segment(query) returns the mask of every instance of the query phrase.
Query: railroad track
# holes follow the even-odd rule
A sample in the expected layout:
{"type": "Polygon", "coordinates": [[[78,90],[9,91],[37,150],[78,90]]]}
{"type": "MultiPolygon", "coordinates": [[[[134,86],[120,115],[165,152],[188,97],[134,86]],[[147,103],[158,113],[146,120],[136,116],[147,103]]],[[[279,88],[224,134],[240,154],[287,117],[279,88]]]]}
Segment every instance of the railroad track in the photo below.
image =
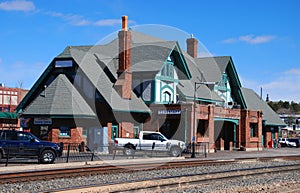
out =
{"type": "Polygon", "coordinates": [[[191,186],[199,186],[207,184],[212,184],[219,181],[233,180],[237,178],[246,178],[250,176],[268,175],[273,175],[278,173],[291,172],[300,172],[300,164],[292,164],[294,165],[282,166],[276,166],[265,168],[266,167],[261,167],[245,169],[232,170],[217,172],[212,172],[201,174],[194,174],[182,176],[178,176],[162,177],[153,179],[147,179],[139,181],[129,181],[120,183],[110,184],[103,184],[95,185],[87,187],[80,187],[72,188],[65,190],[54,190],[50,192],[54,193],[82,193],[89,192],[87,193],[100,192],[153,192],[157,191],[161,192],[168,191],[174,189],[191,186]]]}
{"type": "MultiPolygon", "coordinates": [[[[101,164],[99,165],[86,165],[78,167],[54,169],[45,169],[37,171],[7,172],[0,173],[0,183],[11,183],[33,181],[45,180],[61,178],[95,175],[119,173],[128,173],[140,170],[155,170],[186,167],[207,166],[222,165],[242,162],[255,161],[267,161],[279,159],[286,160],[300,160],[299,156],[279,156],[275,157],[268,157],[236,159],[219,161],[211,160],[186,159],[178,161],[172,161],[164,163],[155,162],[155,163],[147,162],[147,160],[143,161],[145,163],[135,163],[136,159],[129,163],[116,165],[101,164]]],[[[128,190],[125,188],[132,187],[129,191],[135,191],[143,190],[143,188],[150,189],[157,189],[175,187],[186,185],[188,184],[203,183],[207,182],[207,179],[212,180],[224,179],[228,178],[220,173],[209,173],[205,174],[198,174],[183,176],[168,177],[156,179],[147,179],[137,182],[129,181],[117,184],[98,184],[94,185],[93,190],[99,186],[103,188],[107,188],[107,190],[100,190],[97,192],[124,191],[128,190]],[[123,187],[123,189],[113,189],[117,187],[123,187]]],[[[265,175],[265,173],[291,171],[298,171],[300,166],[295,164],[294,168],[285,169],[284,167],[279,167],[278,171],[271,171],[273,168],[258,168],[252,171],[252,175],[257,174],[261,169],[265,175]]],[[[229,178],[251,175],[250,171],[248,175],[246,170],[244,171],[240,170],[238,171],[229,171],[224,173],[224,175],[232,175],[229,178]]],[[[88,187],[78,187],[74,188],[71,188],[72,192],[79,190],[79,192],[84,192],[90,188],[88,187]]],[[[70,190],[56,190],[58,192],[67,192],[70,190]]],[[[49,192],[53,192],[54,190],[49,190],[49,192]]]]}
{"type": "Polygon", "coordinates": [[[211,165],[209,166],[216,165],[227,164],[237,162],[233,160],[217,161],[206,160],[208,161],[190,160],[184,160],[182,161],[173,161],[165,163],[129,163],[117,165],[87,165],[79,167],[66,168],[56,169],[47,169],[31,171],[12,172],[8,172],[0,173],[0,184],[21,182],[32,181],[45,180],[61,178],[74,177],[90,175],[110,174],[115,173],[128,172],[132,172],[140,170],[167,169],[171,168],[184,167],[189,167],[202,166],[211,165]]]}

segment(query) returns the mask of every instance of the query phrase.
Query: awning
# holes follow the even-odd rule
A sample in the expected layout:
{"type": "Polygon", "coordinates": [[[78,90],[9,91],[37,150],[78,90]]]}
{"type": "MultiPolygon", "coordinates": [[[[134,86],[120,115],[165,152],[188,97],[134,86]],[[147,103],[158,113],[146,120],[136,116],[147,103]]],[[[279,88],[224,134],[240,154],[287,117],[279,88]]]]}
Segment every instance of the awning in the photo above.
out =
{"type": "Polygon", "coordinates": [[[12,112],[0,112],[0,119],[17,119],[17,114],[12,112]]]}

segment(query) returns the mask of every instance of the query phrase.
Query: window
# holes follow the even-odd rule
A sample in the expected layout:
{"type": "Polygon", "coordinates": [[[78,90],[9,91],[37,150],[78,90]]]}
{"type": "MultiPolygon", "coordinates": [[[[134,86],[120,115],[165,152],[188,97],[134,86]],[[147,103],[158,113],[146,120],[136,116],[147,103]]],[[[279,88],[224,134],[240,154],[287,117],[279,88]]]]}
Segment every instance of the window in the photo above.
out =
{"type": "Polygon", "coordinates": [[[160,141],[165,139],[159,134],[155,133],[144,133],[143,136],[143,140],[160,140],[160,141]]]}
{"type": "Polygon", "coordinates": [[[135,138],[139,138],[139,127],[138,126],[134,126],[134,136],[135,138]]]}
{"type": "Polygon", "coordinates": [[[83,137],[87,137],[88,132],[87,128],[83,128],[82,131],[82,135],[83,137]]]}
{"type": "Polygon", "coordinates": [[[151,81],[146,81],[146,79],[143,83],[143,92],[142,96],[144,101],[151,101],[151,94],[152,86],[151,82],[152,83],[151,81]]]}
{"type": "Polygon", "coordinates": [[[72,67],[73,63],[72,60],[65,60],[63,61],[56,61],[55,63],[55,67],[72,67]]]}
{"type": "Polygon", "coordinates": [[[0,140],[5,140],[6,136],[5,138],[5,132],[0,131],[0,140]]]}
{"type": "Polygon", "coordinates": [[[10,108],[8,107],[4,107],[3,112],[10,112],[10,108]]]}
{"type": "Polygon", "coordinates": [[[250,137],[258,137],[258,127],[257,123],[250,123],[250,137]]]}
{"type": "Polygon", "coordinates": [[[17,137],[17,133],[15,132],[7,132],[6,135],[6,140],[17,140],[18,138],[17,137]]]}
{"type": "Polygon", "coordinates": [[[174,78],[174,63],[172,62],[168,62],[170,61],[166,62],[161,71],[161,76],[164,76],[170,78],[174,78]]]}
{"type": "Polygon", "coordinates": [[[152,140],[151,137],[151,133],[144,133],[143,136],[143,140],[152,140]]]}
{"type": "Polygon", "coordinates": [[[60,127],[59,132],[60,130],[59,136],[62,137],[70,137],[70,128],[68,127],[60,127]]]}
{"type": "Polygon", "coordinates": [[[163,102],[169,102],[167,103],[171,102],[171,94],[167,91],[164,92],[162,98],[163,96],[163,102]]]}
{"type": "Polygon", "coordinates": [[[152,140],[160,140],[160,141],[165,139],[159,134],[152,134],[152,140]]]}
{"type": "Polygon", "coordinates": [[[116,138],[118,138],[118,126],[116,125],[112,125],[112,132],[111,136],[112,134],[111,139],[114,140],[116,138]]]}
{"type": "Polygon", "coordinates": [[[28,134],[24,133],[20,133],[16,134],[18,135],[18,140],[21,141],[28,142],[32,139],[35,139],[33,137],[28,134]]]}
{"type": "Polygon", "coordinates": [[[48,135],[48,126],[40,126],[40,136],[44,136],[48,135]]]}

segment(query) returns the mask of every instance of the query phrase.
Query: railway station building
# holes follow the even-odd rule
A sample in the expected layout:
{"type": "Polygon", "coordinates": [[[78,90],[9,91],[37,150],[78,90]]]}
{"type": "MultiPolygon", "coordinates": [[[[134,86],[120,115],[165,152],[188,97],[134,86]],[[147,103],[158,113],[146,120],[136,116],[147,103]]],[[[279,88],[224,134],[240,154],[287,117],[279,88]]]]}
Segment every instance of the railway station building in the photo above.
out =
{"type": "Polygon", "coordinates": [[[274,111],[253,90],[242,87],[232,57],[224,56],[198,58],[198,40],[192,36],[186,40],[187,48],[182,48],[176,40],[168,41],[129,29],[127,25],[127,16],[122,16],[122,28],[119,32],[117,38],[106,44],[87,46],[68,46],[56,57],[52,61],[33,86],[17,108],[18,115],[27,121],[26,128],[42,139],[56,142],[73,143],[86,142],[88,146],[98,146],[108,144],[116,137],[134,137],[142,130],[159,131],[167,137],[184,141],[188,144],[192,142],[205,144],[209,151],[218,150],[231,150],[243,147],[247,150],[260,150],[268,144],[273,139],[278,137],[278,129],[285,125],[274,111]]]}

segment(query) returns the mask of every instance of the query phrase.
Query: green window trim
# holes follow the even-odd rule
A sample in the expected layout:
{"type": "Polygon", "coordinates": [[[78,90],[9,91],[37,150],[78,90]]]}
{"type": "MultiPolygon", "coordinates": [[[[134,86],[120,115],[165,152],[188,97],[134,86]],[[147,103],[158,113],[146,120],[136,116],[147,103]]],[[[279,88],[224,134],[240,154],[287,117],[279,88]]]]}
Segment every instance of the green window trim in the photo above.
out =
{"type": "Polygon", "coordinates": [[[135,138],[139,138],[139,136],[138,136],[140,131],[139,126],[134,126],[134,136],[135,138]]]}
{"type": "Polygon", "coordinates": [[[112,125],[111,138],[113,141],[116,137],[117,139],[119,135],[119,130],[117,125],[112,125]]]}
{"type": "MultiPolygon", "coordinates": [[[[173,100],[174,102],[174,90],[171,86],[167,85],[163,85],[165,86],[160,86],[160,99],[161,97],[160,103],[164,104],[168,104],[172,102],[173,100]],[[166,94],[168,94],[169,92],[169,101],[164,100],[166,99],[166,94]],[[166,91],[163,92],[163,90],[165,90],[166,88],[166,91]]],[[[160,84],[162,85],[162,81],[160,84]]]]}

